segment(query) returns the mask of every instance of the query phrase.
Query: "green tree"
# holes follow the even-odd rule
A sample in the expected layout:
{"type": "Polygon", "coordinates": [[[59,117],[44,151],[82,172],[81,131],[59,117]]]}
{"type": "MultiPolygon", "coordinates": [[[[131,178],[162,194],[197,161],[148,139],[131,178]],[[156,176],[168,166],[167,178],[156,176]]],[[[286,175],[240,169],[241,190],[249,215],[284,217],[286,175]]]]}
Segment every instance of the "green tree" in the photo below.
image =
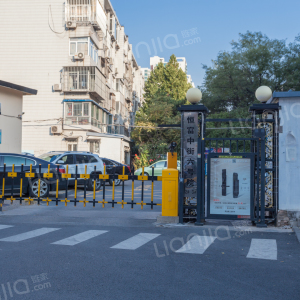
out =
{"type": "Polygon", "coordinates": [[[141,111],[137,114],[135,122],[135,128],[130,136],[135,142],[136,146],[136,158],[135,163],[136,167],[144,166],[150,163],[160,159],[159,154],[167,154],[169,144],[174,141],[177,142],[177,147],[176,151],[180,151],[180,130],[169,128],[158,128],[157,125],[168,124],[180,124],[180,113],[177,109],[177,107],[186,103],[185,99],[180,101],[172,99],[170,96],[155,95],[149,104],[146,111],[141,111]],[[148,158],[146,161],[143,156],[146,152],[148,158]]]}
{"type": "Polygon", "coordinates": [[[187,81],[186,73],[180,68],[175,55],[173,54],[170,58],[169,62],[164,67],[164,63],[160,63],[155,67],[145,85],[145,92],[144,96],[145,102],[143,106],[142,110],[146,110],[154,97],[161,96],[169,96],[175,100],[180,100],[185,99],[185,95],[187,90],[192,87],[187,81]]]}
{"type": "MultiPolygon", "coordinates": [[[[203,95],[203,104],[207,106],[210,111],[209,118],[249,118],[249,106],[255,102],[255,92],[258,87],[262,85],[267,85],[274,91],[286,91],[292,89],[299,89],[300,85],[300,35],[296,37],[295,42],[287,45],[285,40],[270,39],[265,35],[260,32],[252,33],[248,32],[240,35],[239,41],[231,41],[232,50],[228,52],[220,52],[215,60],[212,60],[212,67],[204,66],[206,72],[205,77],[204,84],[201,88],[203,95]]],[[[251,136],[251,131],[247,129],[226,130],[207,130],[207,137],[232,137],[251,136]]],[[[206,127],[221,128],[236,126],[239,127],[249,127],[251,123],[238,123],[232,124],[215,122],[213,123],[208,123],[206,127]]]]}
{"type": "Polygon", "coordinates": [[[240,38],[237,42],[231,41],[232,48],[232,52],[220,52],[215,60],[213,60],[213,67],[204,66],[206,72],[203,89],[203,103],[213,112],[229,111],[238,108],[248,108],[254,101],[255,90],[262,85],[267,85],[273,90],[287,90],[290,88],[286,83],[286,64],[288,49],[284,40],[271,40],[265,35],[259,32],[254,33],[248,32],[245,34],[240,34],[240,38]]]}
{"type": "Polygon", "coordinates": [[[167,153],[169,144],[174,141],[178,144],[176,151],[180,152],[180,130],[168,128],[158,128],[158,125],[167,124],[180,124],[180,114],[176,109],[181,105],[186,104],[185,96],[188,89],[192,87],[188,82],[186,74],[180,68],[175,55],[172,55],[166,66],[161,63],[154,69],[145,85],[145,93],[144,95],[145,101],[141,110],[137,113],[135,121],[135,128],[130,137],[135,141],[135,150],[136,158],[134,163],[136,167],[144,166],[155,161],[160,159],[159,155],[167,153]]]}

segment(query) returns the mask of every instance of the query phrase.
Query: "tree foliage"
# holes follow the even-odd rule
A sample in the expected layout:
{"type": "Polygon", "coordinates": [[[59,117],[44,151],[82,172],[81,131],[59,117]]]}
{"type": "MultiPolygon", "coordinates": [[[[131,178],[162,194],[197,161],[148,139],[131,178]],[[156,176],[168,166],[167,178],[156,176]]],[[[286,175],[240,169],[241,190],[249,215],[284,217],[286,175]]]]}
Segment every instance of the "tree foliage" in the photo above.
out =
{"type": "MultiPolygon", "coordinates": [[[[262,85],[268,86],[274,91],[284,91],[300,88],[300,36],[296,37],[295,42],[287,45],[285,40],[270,39],[265,35],[260,32],[252,33],[248,32],[240,35],[239,41],[231,41],[232,50],[229,52],[219,52],[211,67],[203,66],[206,72],[203,86],[201,88],[203,95],[203,104],[207,106],[210,111],[209,118],[245,118],[249,117],[249,106],[255,102],[255,92],[258,87],[262,85]]],[[[250,135],[250,131],[245,129],[240,130],[208,130],[207,132],[209,137],[237,137],[250,135]]],[[[208,123],[207,126],[216,127],[247,127],[249,124],[208,123]]]]}
{"type": "Polygon", "coordinates": [[[203,103],[209,108],[212,113],[224,111],[229,111],[238,108],[248,108],[255,100],[255,92],[258,87],[262,85],[267,85],[274,91],[285,91],[290,89],[299,87],[300,71],[299,72],[300,37],[296,38],[295,42],[287,46],[285,40],[270,39],[265,35],[260,32],[252,33],[248,32],[245,34],[240,34],[240,40],[231,42],[232,48],[232,52],[220,52],[215,60],[213,60],[213,67],[203,66],[206,72],[203,89],[203,103]]]}
{"type": "Polygon", "coordinates": [[[175,55],[173,54],[170,58],[169,62],[164,67],[164,63],[160,63],[155,67],[145,85],[145,95],[144,93],[145,102],[142,109],[146,109],[153,99],[158,96],[169,96],[175,100],[179,100],[185,99],[185,95],[187,90],[192,87],[187,81],[187,77],[185,72],[180,68],[175,55]]]}
{"type": "Polygon", "coordinates": [[[136,145],[135,150],[136,158],[134,163],[136,167],[143,166],[160,159],[159,154],[166,154],[169,145],[172,141],[176,141],[178,145],[178,150],[180,150],[180,130],[168,128],[157,128],[158,125],[167,124],[180,124],[180,114],[177,110],[178,107],[186,103],[185,95],[187,91],[191,86],[187,81],[186,73],[181,70],[174,54],[172,55],[166,66],[161,63],[154,69],[145,85],[145,95],[144,93],[145,102],[143,106],[136,116],[135,123],[135,128],[131,135],[136,145]],[[147,153],[147,160],[142,156],[147,153]]]}

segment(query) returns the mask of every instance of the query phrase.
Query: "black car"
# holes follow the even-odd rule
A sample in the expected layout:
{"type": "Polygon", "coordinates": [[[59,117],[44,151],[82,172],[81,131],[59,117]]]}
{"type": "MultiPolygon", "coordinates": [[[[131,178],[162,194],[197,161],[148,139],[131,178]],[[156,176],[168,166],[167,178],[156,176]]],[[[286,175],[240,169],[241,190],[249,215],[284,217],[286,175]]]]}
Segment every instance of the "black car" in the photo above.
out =
{"type": "MultiPolygon", "coordinates": [[[[23,171],[29,174],[30,170],[30,165],[32,165],[32,173],[35,173],[35,177],[31,178],[28,178],[24,176],[22,186],[22,191],[24,194],[34,198],[38,197],[38,180],[40,176],[40,197],[48,197],[50,191],[56,191],[56,181],[59,177],[59,189],[63,189],[66,188],[66,183],[65,179],[61,179],[58,175],[57,169],[57,165],[48,162],[30,155],[25,155],[10,153],[0,153],[0,179],[5,175],[5,189],[5,194],[10,194],[13,185],[13,194],[20,194],[20,173],[17,178],[12,178],[7,176],[7,172],[12,172],[12,167],[14,164],[14,172],[21,173],[21,166],[23,163],[23,171]],[[48,173],[48,165],[50,165],[50,173],[53,173],[53,178],[43,178],[43,175],[39,176],[39,165],[41,165],[41,173],[48,173]],[[5,174],[4,173],[4,163],[5,165],[5,174]]],[[[59,166],[59,173],[65,173],[65,170],[63,166],[59,166]]],[[[1,180],[0,185],[0,190],[2,194],[3,184],[1,180]]]]}
{"type": "MultiPolygon", "coordinates": [[[[122,175],[123,173],[123,167],[125,167],[125,175],[130,175],[131,173],[131,171],[130,166],[118,162],[110,159],[104,158],[101,157],[102,160],[106,167],[106,174],[112,175],[114,174],[118,175],[122,175]]],[[[120,185],[121,181],[122,180],[116,179],[115,180],[115,186],[120,185]]],[[[111,185],[113,185],[113,181],[111,178],[109,181],[110,186],[111,185]]]]}

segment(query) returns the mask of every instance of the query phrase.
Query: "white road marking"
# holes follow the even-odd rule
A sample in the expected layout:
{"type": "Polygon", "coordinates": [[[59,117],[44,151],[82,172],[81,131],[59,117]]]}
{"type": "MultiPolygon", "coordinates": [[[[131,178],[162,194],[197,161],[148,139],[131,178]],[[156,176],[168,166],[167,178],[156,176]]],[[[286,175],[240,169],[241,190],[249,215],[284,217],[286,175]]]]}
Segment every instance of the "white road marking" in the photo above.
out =
{"type": "Polygon", "coordinates": [[[62,245],[72,246],[77,244],[83,242],[100,235],[105,233],[109,231],[99,230],[89,230],[76,235],[75,235],[59,241],[53,243],[51,244],[62,245]]]}
{"type": "Polygon", "coordinates": [[[140,233],[110,248],[118,249],[135,250],[143,245],[159,236],[161,234],[142,233],[140,233]]]}
{"type": "Polygon", "coordinates": [[[0,239],[0,241],[11,242],[17,242],[32,238],[36,237],[49,233],[53,231],[59,230],[61,228],[41,228],[39,229],[38,229],[20,234],[12,236],[6,238],[0,239]]]}
{"type": "Polygon", "coordinates": [[[178,253],[182,253],[199,254],[203,254],[208,247],[213,243],[216,238],[217,237],[205,236],[195,236],[189,240],[185,245],[175,252],[178,253]]]}
{"type": "Polygon", "coordinates": [[[252,239],[249,251],[247,255],[247,258],[268,259],[269,260],[277,260],[277,244],[275,239],[252,239]]]}
{"type": "Polygon", "coordinates": [[[14,226],[11,225],[0,225],[0,230],[3,229],[9,228],[14,226]]]}

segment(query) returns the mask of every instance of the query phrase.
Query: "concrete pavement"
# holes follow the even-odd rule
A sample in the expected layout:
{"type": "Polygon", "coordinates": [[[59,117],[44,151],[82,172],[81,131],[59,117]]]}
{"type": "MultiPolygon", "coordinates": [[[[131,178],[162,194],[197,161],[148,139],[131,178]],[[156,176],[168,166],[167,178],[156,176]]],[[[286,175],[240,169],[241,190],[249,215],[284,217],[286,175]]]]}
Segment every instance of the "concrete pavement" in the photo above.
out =
{"type": "Polygon", "coordinates": [[[103,209],[101,204],[93,208],[90,203],[85,207],[81,204],[76,207],[69,203],[66,208],[62,202],[57,207],[52,203],[48,207],[44,204],[40,206],[24,206],[0,214],[0,251],[1,255],[0,294],[1,299],[76,299],[254,299],[299,299],[300,291],[299,283],[300,279],[299,267],[300,249],[295,233],[290,230],[257,230],[226,221],[217,223],[211,222],[205,227],[189,226],[162,226],[155,223],[156,215],[160,213],[160,206],[151,211],[149,205],[142,210],[137,206],[132,210],[126,206],[123,211],[119,205],[114,209],[108,206],[103,209]]]}

